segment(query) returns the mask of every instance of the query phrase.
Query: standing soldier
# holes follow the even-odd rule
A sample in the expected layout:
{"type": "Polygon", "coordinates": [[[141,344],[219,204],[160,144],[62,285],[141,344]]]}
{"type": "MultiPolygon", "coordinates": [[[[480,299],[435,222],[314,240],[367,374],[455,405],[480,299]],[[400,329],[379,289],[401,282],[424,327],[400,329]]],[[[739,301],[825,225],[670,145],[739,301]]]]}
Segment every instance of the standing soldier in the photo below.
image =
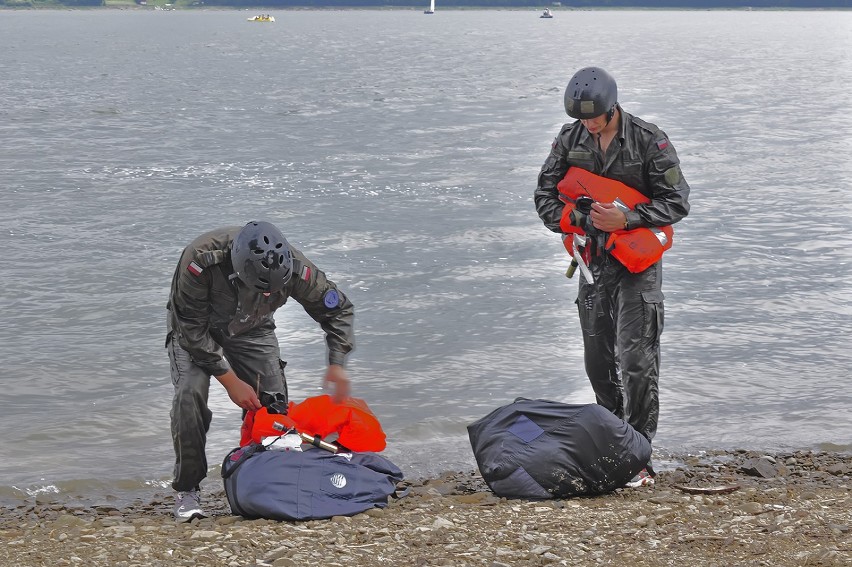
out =
{"type": "MultiPolygon", "coordinates": [[[[582,234],[576,257],[585,259],[588,269],[582,266],[577,302],[584,343],[585,368],[598,403],[626,421],[651,441],[656,433],[659,411],[658,386],[660,358],[660,338],[663,328],[662,260],[635,274],[612,254],[611,234],[673,225],[689,213],[688,197],[690,189],[681,172],[676,151],[664,132],[657,127],[625,112],[618,103],[616,82],[610,74],[598,67],[587,67],[579,70],[570,80],[564,94],[565,111],[574,121],[562,127],[540,172],[534,198],[538,214],[548,229],[569,235],[582,234]],[[595,187],[586,187],[594,203],[583,208],[580,203],[561,200],[558,186],[572,166],[621,183],[639,192],[645,202],[630,209],[621,205],[620,199],[597,200],[595,187]]],[[[653,485],[654,471],[650,463],[628,486],[653,485]]]]}
{"type": "Polygon", "coordinates": [[[207,474],[206,437],[212,417],[208,404],[210,377],[214,376],[225,388],[231,400],[245,412],[276,404],[287,406],[287,385],[278,341],[275,334],[274,312],[292,296],[320,326],[325,333],[328,350],[328,368],[323,382],[334,384],[333,398],[339,402],[349,396],[350,383],[344,366],[347,354],[354,348],[353,329],[354,307],[332,281],[299,251],[291,247],[281,232],[269,222],[250,222],[243,227],[225,227],[202,234],[184,249],[173,277],[168,308],[168,331],[166,341],[171,367],[171,378],[175,389],[171,415],[171,428],[176,459],[172,487],[177,492],[174,513],[176,520],[185,521],[204,516],[200,502],[200,482],[207,474]]]}

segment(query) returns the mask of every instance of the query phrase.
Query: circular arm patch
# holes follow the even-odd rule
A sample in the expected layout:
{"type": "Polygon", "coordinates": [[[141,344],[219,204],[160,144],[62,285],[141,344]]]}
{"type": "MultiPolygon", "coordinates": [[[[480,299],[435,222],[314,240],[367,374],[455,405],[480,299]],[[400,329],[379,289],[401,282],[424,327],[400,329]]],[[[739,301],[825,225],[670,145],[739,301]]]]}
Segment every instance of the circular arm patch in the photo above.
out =
{"type": "Polygon", "coordinates": [[[327,308],[332,309],[338,307],[339,303],[339,293],[334,289],[330,289],[324,294],[323,299],[324,304],[327,308]]]}

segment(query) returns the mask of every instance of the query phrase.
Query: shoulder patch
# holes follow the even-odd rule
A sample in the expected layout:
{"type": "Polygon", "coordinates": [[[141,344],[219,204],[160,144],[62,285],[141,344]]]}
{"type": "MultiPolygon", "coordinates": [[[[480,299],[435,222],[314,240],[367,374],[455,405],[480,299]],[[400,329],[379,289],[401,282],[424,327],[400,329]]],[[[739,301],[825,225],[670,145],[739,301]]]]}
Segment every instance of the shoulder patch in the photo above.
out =
{"type": "Polygon", "coordinates": [[[668,147],[669,143],[667,139],[664,139],[666,138],[656,141],[656,144],[659,150],[663,150],[668,147]]]}
{"type": "Polygon", "coordinates": [[[187,270],[193,275],[197,277],[201,275],[203,271],[202,267],[194,261],[193,261],[187,266],[187,270]]]}
{"type": "Polygon", "coordinates": [[[300,270],[300,274],[299,276],[302,280],[307,281],[309,281],[311,277],[311,269],[310,267],[306,265],[302,265],[300,270]]]}
{"type": "Polygon", "coordinates": [[[323,302],[326,308],[330,309],[334,309],[338,307],[340,303],[340,297],[338,291],[334,289],[328,289],[323,296],[323,302]]]}
{"type": "Polygon", "coordinates": [[[667,183],[672,186],[676,185],[680,180],[682,175],[679,166],[675,165],[667,170],[664,174],[664,178],[667,183]]]}

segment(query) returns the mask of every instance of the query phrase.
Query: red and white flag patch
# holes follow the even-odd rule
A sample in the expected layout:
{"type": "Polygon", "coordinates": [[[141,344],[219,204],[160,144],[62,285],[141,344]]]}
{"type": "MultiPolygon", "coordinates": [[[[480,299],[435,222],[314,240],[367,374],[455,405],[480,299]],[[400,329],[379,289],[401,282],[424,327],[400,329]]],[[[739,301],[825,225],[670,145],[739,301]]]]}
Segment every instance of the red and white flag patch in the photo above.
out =
{"type": "Polygon", "coordinates": [[[196,277],[201,275],[204,269],[200,266],[194,261],[193,261],[188,265],[187,270],[196,277]]]}
{"type": "Polygon", "coordinates": [[[309,281],[310,279],[311,274],[311,270],[309,266],[305,265],[303,265],[301,270],[300,277],[305,281],[309,281]]]}

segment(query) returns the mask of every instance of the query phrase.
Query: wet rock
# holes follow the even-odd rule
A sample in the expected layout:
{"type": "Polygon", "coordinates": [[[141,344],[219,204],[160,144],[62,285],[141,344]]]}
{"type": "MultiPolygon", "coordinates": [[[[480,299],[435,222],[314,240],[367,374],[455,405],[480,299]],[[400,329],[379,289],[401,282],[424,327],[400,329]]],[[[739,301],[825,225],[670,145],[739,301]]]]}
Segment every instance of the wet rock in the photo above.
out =
{"type": "Polygon", "coordinates": [[[750,459],[743,464],[740,468],[746,474],[753,476],[759,476],[765,478],[772,478],[777,475],[777,471],[771,462],[766,459],[761,458],[759,459],[750,459]]]}
{"type": "Polygon", "coordinates": [[[836,476],[843,475],[849,473],[849,468],[847,464],[842,463],[838,463],[826,467],[826,472],[836,476]]]}

